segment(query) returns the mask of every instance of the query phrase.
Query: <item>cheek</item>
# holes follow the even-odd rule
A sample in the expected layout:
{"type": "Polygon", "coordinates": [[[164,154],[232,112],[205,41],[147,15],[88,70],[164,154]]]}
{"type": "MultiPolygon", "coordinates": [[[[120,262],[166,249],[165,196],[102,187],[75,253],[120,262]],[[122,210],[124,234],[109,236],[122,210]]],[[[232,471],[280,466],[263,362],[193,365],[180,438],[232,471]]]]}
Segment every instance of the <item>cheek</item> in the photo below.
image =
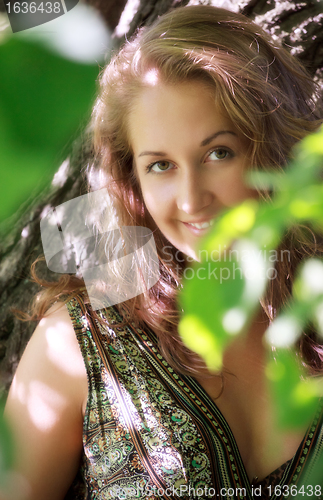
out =
{"type": "Polygon", "coordinates": [[[173,203],[173,199],[171,191],[167,185],[163,186],[162,183],[155,184],[151,183],[141,185],[142,193],[145,204],[152,217],[157,221],[157,219],[162,219],[168,214],[172,207],[173,203]]]}
{"type": "Polygon", "coordinates": [[[157,208],[160,202],[160,196],[159,192],[153,184],[147,179],[146,174],[142,173],[143,172],[138,172],[136,165],[135,170],[136,180],[139,186],[142,199],[146,208],[149,213],[151,217],[155,218],[155,213],[157,213],[157,208]]]}
{"type": "Polygon", "coordinates": [[[143,197],[145,204],[145,205],[149,212],[154,219],[157,212],[158,201],[159,202],[158,196],[154,196],[151,192],[148,193],[146,192],[143,193],[143,197]]]}
{"type": "Polygon", "coordinates": [[[243,201],[244,200],[249,197],[253,197],[254,191],[246,185],[245,178],[245,170],[240,167],[235,168],[230,171],[222,171],[216,180],[214,191],[214,193],[217,199],[222,202],[223,205],[229,207],[243,201]]]}

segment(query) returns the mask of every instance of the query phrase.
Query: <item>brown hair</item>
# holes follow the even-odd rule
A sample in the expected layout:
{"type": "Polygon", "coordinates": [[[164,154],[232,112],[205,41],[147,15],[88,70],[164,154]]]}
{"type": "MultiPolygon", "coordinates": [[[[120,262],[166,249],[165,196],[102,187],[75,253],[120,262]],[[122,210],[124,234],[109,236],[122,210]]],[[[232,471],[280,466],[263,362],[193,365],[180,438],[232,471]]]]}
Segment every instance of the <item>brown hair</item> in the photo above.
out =
{"type": "MultiPolygon", "coordinates": [[[[321,122],[315,103],[316,87],[302,65],[283,48],[275,46],[266,33],[244,16],[211,6],[190,6],[176,9],[159,18],[152,26],[138,30],[137,34],[115,55],[101,74],[99,95],[94,107],[92,119],[93,140],[96,153],[90,172],[104,171],[106,175],[108,189],[120,226],[144,226],[153,230],[159,258],[160,276],[159,282],[146,293],[117,306],[125,319],[136,323],[149,325],[158,336],[162,351],[168,362],[184,373],[193,373],[197,370],[188,362],[187,351],[178,335],[178,314],[176,299],[185,263],[181,254],[164,237],[155,225],[145,207],[134,172],[132,154],[127,135],[127,118],[136,97],[147,84],[144,76],[153,68],[165,83],[178,83],[196,79],[207,83],[214,91],[215,99],[222,104],[231,120],[250,141],[250,157],[253,167],[282,169],[290,157],[293,145],[318,127],[321,122]],[[170,260],[165,254],[166,247],[172,255],[170,260]]],[[[316,254],[320,251],[314,234],[306,228],[294,228],[281,244],[281,249],[288,249],[290,258],[277,262],[278,277],[271,281],[262,305],[270,320],[290,296],[296,266],[304,256],[316,254]]],[[[305,333],[300,343],[300,351],[304,361],[316,372],[323,369],[323,350],[314,331],[305,333]]],[[[53,297],[57,298],[63,293],[74,293],[85,284],[72,277],[65,276],[40,299],[34,309],[34,314],[43,314],[53,297]]]]}

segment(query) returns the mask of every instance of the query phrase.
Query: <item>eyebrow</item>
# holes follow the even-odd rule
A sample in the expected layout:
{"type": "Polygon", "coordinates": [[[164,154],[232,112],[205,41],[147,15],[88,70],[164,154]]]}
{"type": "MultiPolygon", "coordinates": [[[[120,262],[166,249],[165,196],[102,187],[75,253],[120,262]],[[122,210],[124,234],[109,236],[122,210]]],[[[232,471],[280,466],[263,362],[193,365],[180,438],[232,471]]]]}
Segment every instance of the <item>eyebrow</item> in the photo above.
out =
{"type": "Polygon", "coordinates": [[[212,135],[201,142],[200,147],[206,146],[207,145],[211,143],[213,139],[217,138],[220,135],[226,134],[230,134],[236,136],[238,134],[230,130],[222,130],[224,131],[219,131],[213,134],[212,135]]]}
{"type": "MultiPolygon", "coordinates": [[[[224,131],[219,131],[213,134],[201,142],[200,147],[203,147],[209,144],[216,138],[221,135],[228,134],[230,134],[236,136],[238,135],[234,132],[230,130],[222,130],[224,131]]],[[[138,156],[138,157],[147,156],[166,156],[166,153],[159,151],[142,151],[138,156]]]]}

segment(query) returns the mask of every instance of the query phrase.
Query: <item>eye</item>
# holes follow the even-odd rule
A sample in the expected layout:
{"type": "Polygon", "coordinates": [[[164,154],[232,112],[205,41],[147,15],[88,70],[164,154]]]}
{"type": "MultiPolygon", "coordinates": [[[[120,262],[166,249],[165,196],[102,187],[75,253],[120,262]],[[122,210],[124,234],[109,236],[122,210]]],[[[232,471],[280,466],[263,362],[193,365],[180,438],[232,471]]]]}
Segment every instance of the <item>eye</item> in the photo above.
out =
{"type": "Polygon", "coordinates": [[[173,165],[171,162],[167,161],[160,161],[149,164],[147,168],[147,172],[148,172],[152,171],[156,173],[166,171],[170,169],[169,167],[173,165]]]}
{"type": "Polygon", "coordinates": [[[230,158],[234,155],[233,154],[229,149],[223,147],[219,147],[210,152],[210,154],[206,157],[211,161],[223,160],[229,158],[230,158]]]}

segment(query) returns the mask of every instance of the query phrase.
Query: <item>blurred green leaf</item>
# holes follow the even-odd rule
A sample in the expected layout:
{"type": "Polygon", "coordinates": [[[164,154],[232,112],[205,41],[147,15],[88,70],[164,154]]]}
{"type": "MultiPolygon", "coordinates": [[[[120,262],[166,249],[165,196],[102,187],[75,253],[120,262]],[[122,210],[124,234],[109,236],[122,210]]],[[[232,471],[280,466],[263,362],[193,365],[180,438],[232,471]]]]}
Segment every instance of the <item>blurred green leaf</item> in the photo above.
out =
{"type": "Polygon", "coordinates": [[[277,349],[274,354],[275,359],[270,361],[267,365],[266,373],[268,378],[271,382],[271,387],[275,404],[276,418],[279,426],[287,429],[303,427],[304,423],[310,420],[316,410],[318,397],[317,390],[316,381],[307,380],[300,377],[303,374],[294,352],[287,349],[277,349]]]}
{"type": "Polygon", "coordinates": [[[238,266],[236,260],[230,261],[206,262],[194,267],[192,276],[186,283],[186,292],[182,297],[182,306],[185,311],[190,311],[187,317],[182,320],[179,326],[181,335],[189,347],[203,356],[210,369],[219,369],[222,362],[222,354],[225,346],[230,339],[224,327],[226,312],[237,303],[243,294],[244,282],[241,273],[237,272],[238,266]]]}
{"type": "MultiPolygon", "coordinates": [[[[323,231],[323,189],[322,182],[323,160],[323,126],[318,132],[308,137],[296,147],[294,159],[284,172],[254,172],[249,175],[249,179],[254,180],[256,185],[275,190],[271,202],[247,200],[240,205],[224,212],[217,220],[211,232],[201,243],[199,251],[201,262],[193,264],[191,279],[184,279],[180,302],[184,313],[178,329],[185,343],[204,357],[208,366],[220,370],[224,350],[234,335],[243,334],[250,323],[269,280],[276,276],[272,257],[286,232],[296,224],[310,224],[317,230],[323,231]],[[217,277],[202,270],[211,268],[217,269],[217,277]],[[221,257],[216,265],[212,261],[214,253],[221,257]],[[200,333],[203,339],[199,345],[200,333]]],[[[308,324],[312,322],[323,335],[323,261],[316,258],[303,262],[294,283],[292,297],[270,326],[266,334],[267,341],[276,348],[275,360],[269,361],[266,374],[271,382],[276,403],[277,417],[281,426],[297,427],[302,425],[314,411],[318,396],[322,396],[322,381],[303,378],[293,347],[308,324]]]]}
{"type": "Polygon", "coordinates": [[[3,415],[4,404],[2,402],[0,405],[0,486],[4,486],[6,479],[8,470],[11,468],[13,463],[14,445],[11,431],[10,430],[8,424],[3,415]]]}
{"type": "Polygon", "coordinates": [[[0,131],[1,189],[0,220],[6,218],[16,210],[21,202],[27,199],[36,187],[39,189],[49,183],[50,179],[64,157],[63,150],[87,123],[95,93],[95,81],[100,68],[95,64],[82,64],[66,60],[38,44],[23,41],[12,36],[0,45],[0,64],[1,68],[0,91],[0,131]]]}

